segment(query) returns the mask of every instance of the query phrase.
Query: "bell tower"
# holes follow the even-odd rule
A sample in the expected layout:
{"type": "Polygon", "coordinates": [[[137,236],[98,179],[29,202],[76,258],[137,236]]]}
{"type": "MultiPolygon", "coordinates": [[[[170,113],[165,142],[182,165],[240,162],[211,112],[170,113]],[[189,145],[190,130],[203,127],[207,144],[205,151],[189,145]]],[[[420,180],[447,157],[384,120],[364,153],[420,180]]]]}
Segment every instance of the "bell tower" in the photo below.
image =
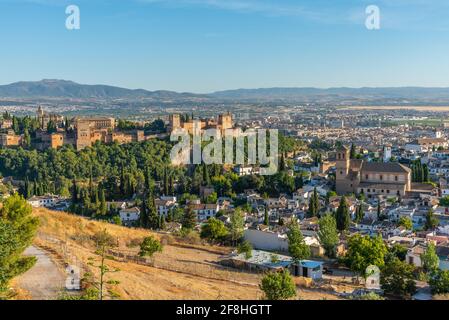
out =
{"type": "Polygon", "coordinates": [[[337,149],[336,156],[336,189],[338,194],[343,194],[347,192],[347,177],[349,173],[350,161],[350,149],[345,146],[340,147],[342,148],[337,149]]]}

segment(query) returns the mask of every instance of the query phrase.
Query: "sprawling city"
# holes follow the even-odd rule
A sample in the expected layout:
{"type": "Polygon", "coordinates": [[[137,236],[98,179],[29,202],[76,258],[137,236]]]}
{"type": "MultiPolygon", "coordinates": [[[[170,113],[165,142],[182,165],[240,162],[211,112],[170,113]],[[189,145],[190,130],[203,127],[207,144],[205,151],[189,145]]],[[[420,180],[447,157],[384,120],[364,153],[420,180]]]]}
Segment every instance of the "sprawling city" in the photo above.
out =
{"type": "MultiPolygon", "coordinates": [[[[19,66],[22,52],[3,65],[7,73],[0,76],[0,300],[114,300],[177,301],[167,313],[208,318],[221,311],[221,315],[273,316],[281,302],[317,300],[363,301],[449,300],[449,91],[447,54],[422,62],[429,69],[417,78],[398,67],[379,57],[382,71],[372,68],[373,82],[366,74],[354,77],[363,58],[344,70],[337,64],[321,76],[319,64],[325,53],[307,56],[317,48],[309,48],[296,70],[305,70],[308,79],[280,67],[286,78],[267,67],[267,81],[252,73],[251,58],[244,63],[221,56],[235,75],[230,77],[225,66],[217,66],[217,80],[207,77],[211,61],[203,56],[203,68],[195,75],[188,66],[162,72],[157,63],[167,68],[171,57],[139,70],[134,61],[121,64],[115,53],[103,61],[93,54],[65,71],[55,71],[64,62],[52,54],[27,71],[19,66]],[[207,306],[207,301],[223,301],[219,311],[207,306]],[[306,66],[316,59],[317,74],[306,66]],[[202,308],[188,303],[196,299],[204,302],[202,308]],[[224,303],[231,300],[245,300],[246,304],[224,303]],[[180,79],[170,78],[177,71],[180,79]]],[[[137,25],[149,27],[140,19],[149,7],[173,21],[169,13],[191,17],[204,13],[216,18],[203,41],[225,41],[229,35],[212,30],[232,16],[245,34],[252,32],[243,20],[289,23],[301,16],[312,29],[325,28],[324,17],[309,17],[291,1],[151,1],[120,5],[132,12],[124,25],[123,46],[138,40],[124,36],[137,25]]],[[[59,16],[66,25],[53,36],[68,37],[84,50],[90,45],[100,51],[87,32],[105,32],[88,17],[87,11],[102,8],[106,4],[52,5],[41,2],[0,2],[11,15],[22,8],[48,13],[49,22],[59,16]]],[[[373,41],[382,42],[380,51],[391,49],[384,33],[401,31],[388,18],[384,31],[378,23],[382,13],[399,14],[384,0],[377,6],[360,1],[360,6],[332,5],[338,13],[362,8],[361,27],[352,20],[335,28],[360,29],[373,41]]],[[[405,17],[431,5],[419,2],[403,12],[405,17]]],[[[256,47],[274,35],[269,34],[251,40],[256,47]]],[[[428,32],[438,37],[440,25],[435,21],[428,32]]],[[[314,3],[304,1],[305,9],[318,10],[314,3]]],[[[418,63],[411,56],[396,64],[418,63]]],[[[250,45],[241,43],[241,55],[248,49],[250,45]]],[[[230,26],[230,33],[239,39],[239,33],[230,26]]],[[[114,9],[104,8],[111,15],[118,14],[114,9]]],[[[134,56],[113,46],[128,58],[134,56]]],[[[436,0],[436,8],[448,8],[436,0]]],[[[18,35],[28,34],[22,29],[16,29],[18,35]]],[[[38,45],[35,52],[48,52],[38,45]]],[[[187,48],[186,59],[195,51],[187,48]]],[[[52,27],[42,26],[37,33],[52,27]]],[[[423,9],[426,20],[431,14],[423,9]]],[[[270,48],[267,55],[276,55],[270,48]]]]}

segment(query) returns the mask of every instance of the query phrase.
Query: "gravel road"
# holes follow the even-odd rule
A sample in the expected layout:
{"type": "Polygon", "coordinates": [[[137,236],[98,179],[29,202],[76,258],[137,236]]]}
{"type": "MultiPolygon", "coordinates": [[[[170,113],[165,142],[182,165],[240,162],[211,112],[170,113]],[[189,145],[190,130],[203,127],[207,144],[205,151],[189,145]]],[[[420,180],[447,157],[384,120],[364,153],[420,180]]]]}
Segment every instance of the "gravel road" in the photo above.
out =
{"type": "Polygon", "coordinates": [[[17,279],[17,285],[28,292],[33,300],[50,300],[57,299],[64,288],[65,284],[65,275],[44,251],[33,246],[29,246],[24,253],[24,255],[33,256],[37,256],[37,262],[33,267],[17,279]]]}

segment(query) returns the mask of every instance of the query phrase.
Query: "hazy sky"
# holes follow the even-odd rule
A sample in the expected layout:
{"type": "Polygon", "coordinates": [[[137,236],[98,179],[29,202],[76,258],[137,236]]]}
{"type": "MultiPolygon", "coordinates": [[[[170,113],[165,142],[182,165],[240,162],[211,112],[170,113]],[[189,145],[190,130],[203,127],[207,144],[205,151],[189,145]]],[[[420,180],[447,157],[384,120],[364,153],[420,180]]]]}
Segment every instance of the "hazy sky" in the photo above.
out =
{"type": "Polygon", "coordinates": [[[23,80],[39,80],[45,78],[65,79],[88,84],[106,84],[153,90],[163,89],[180,91],[203,92],[226,89],[284,86],[308,86],[323,87],[346,86],[449,86],[449,0],[193,0],[0,0],[0,85],[23,80]],[[81,12],[81,30],[70,31],[65,28],[65,7],[70,4],[78,5],[81,12]],[[381,29],[373,32],[365,28],[365,8],[372,3],[381,9],[381,29]]]}

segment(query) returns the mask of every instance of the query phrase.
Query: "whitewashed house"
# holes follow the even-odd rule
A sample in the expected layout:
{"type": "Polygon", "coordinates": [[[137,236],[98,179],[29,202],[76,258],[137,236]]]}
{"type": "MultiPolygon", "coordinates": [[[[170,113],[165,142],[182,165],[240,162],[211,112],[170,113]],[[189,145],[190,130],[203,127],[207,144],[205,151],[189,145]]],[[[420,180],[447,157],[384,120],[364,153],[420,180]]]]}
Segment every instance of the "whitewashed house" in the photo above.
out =
{"type": "Polygon", "coordinates": [[[140,217],[140,212],[139,208],[135,207],[131,208],[129,208],[121,209],[119,212],[120,218],[122,223],[126,225],[128,225],[136,222],[139,221],[140,217]]]}
{"type": "Polygon", "coordinates": [[[34,196],[28,199],[27,201],[32,207],[37,208],[42,207],[49,208],[54,206],[60,199],[60,197],[53,195],[47,195],[43,196],[34,196]]]}

